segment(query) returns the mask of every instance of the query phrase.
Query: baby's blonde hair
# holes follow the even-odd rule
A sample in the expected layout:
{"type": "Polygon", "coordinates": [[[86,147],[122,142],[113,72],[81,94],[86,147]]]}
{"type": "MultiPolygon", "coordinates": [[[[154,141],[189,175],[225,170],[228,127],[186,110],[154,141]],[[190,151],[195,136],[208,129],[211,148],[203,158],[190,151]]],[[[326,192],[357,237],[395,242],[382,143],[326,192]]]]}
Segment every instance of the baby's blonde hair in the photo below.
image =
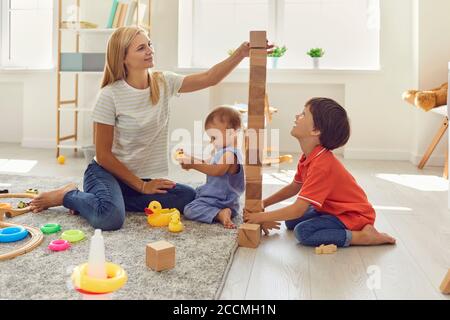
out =
{"type": "MultiPolygon", "coordinates": [[[[105,66],[101,87],[102,88],[119,80],[126,79],[128,72],[124,61],[131,43],[137,35],[142,34],[147,35],[147,30],[135,26],[119,27],[111,36],[108,42],[105,66]]],[[[152,72],[148,78],[150,89],[150,96],[152,104],[155,105],[159,102],[160,96],[159,82],[163,82],[163,77],[161,72],[152,72]]]]}
{"type": "Polygon", "coordinates": [[[242,124],[241,115],[236,109],[230,107],[224,106],[219,106],[210,112],[207,117],[205,121],[205,128],[215,120],[218,120],[219,122],[227,124],[227,129],[233,129],[237,130],[241,129],[242,124]]]}

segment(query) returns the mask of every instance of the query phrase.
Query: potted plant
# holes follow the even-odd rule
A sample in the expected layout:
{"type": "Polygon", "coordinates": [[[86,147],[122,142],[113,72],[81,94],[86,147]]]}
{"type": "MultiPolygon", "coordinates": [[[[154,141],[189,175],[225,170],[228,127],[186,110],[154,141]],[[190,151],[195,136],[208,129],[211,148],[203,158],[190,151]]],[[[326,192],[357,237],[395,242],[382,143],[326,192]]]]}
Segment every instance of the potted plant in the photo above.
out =
{"type": "Polygon", "coordinates": [[[277,66],[278,58],[282,57],[285,53],[287,50],[286,46],[278,47],[280,46],[275,46],[273,49],[272,53],[269,54],[268,57],[271,58],[272,62],[272,67],[273,69],[277,68],[277,66]]]}
{"type": "Polygon", "coordinates": [[[319,68],[319,60],[324,54],[325,53],[323,49],[321,48],[311,48],[307,53],[313,60],[313,64],[315,69],[319,68]]]}

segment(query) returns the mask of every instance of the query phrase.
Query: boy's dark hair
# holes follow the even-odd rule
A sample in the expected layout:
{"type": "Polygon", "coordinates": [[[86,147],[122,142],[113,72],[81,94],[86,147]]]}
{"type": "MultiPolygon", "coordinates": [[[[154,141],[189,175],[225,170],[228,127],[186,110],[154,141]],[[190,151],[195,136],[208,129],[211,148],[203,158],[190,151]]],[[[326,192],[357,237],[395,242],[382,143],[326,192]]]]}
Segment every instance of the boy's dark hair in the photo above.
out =
{"type": "Polygon", "coordinates": [[[227,123],[227,129],[233,129],[237,130],[240,129],[242,124],[240,112],[235,109],[230,107],[220,106],[211,111],[208,115],[205,121],[205,128],[216,119],[222,123],[227,123]]]}
{"type": "Polygon", "coordinates": [[[350,125],[346,110],[334,100],[327,98],[313,98],[306,103],[312,115],[315,129],[320,131],[320,142],[322,146],[330,150],[333,150],[345,145],[348,141],[350,136],[350,125]]]}

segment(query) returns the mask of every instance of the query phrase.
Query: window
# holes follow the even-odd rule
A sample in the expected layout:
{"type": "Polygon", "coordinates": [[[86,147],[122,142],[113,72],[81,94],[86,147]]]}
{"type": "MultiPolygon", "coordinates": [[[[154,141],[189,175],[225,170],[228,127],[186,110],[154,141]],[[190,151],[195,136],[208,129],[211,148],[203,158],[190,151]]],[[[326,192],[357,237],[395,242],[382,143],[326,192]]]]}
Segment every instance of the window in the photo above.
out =
{"type": "Polygon", "coordinates": [[[53,0],[1,0],[1,31],[0,35],[1,49],[1,67],[26,68],[52,68],[53,62],[53,0]]]}
{"type": "Polygon", "coordinates": [[[267,30],[269,41],[281,46],[285,44],[288,49],[285,56],[278,63],[279,68],[312,68],[311,58],[305,54],[311,48],[319,47],[324,49],[325,55],[321,60],[321,68],[336,69],[379,69],[380,9],[379,0],[187,0],[179,1],[179,67],[209,67],[226,57],[228,51],[248,39],[250,30],[267,30]]]}

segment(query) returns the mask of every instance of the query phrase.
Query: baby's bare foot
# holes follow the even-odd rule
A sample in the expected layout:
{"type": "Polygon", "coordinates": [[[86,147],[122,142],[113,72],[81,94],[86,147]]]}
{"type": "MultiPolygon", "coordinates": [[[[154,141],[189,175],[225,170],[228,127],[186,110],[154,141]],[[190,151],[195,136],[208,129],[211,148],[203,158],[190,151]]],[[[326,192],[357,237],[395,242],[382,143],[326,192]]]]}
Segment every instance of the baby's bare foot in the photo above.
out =
{"type": "Polygon", "coordinates": [[[31,201],[31,208],[34,213],[37,213],[52,207],[59,206],[63,204],[63,199],[66,193],[72,190],[77,189],[77,184],[72,183],[58,189],[47,192],[44,192],[40,194],[35,198],[31,201]]]}
{"type": "Polygon", "coordinates": [[[396,239],[385,233],[381,233],[376,230],[373,225],[367,225],[360,231],[353,232],[353,237],[351,243],[353,245],[373,245],[392,244],[396,244],[396,239]]]}
{"type": "Polygon", "coordinates": [[[232,222],[231,217],[232,213],[231,209],[227,208],[226,208],[224,209],[223,209],[217,214],[216,219],[218,221],[222,224],[223,224],[224,228],[231,229],[235,229],[236,227],[234,223],[232,222]]]}

